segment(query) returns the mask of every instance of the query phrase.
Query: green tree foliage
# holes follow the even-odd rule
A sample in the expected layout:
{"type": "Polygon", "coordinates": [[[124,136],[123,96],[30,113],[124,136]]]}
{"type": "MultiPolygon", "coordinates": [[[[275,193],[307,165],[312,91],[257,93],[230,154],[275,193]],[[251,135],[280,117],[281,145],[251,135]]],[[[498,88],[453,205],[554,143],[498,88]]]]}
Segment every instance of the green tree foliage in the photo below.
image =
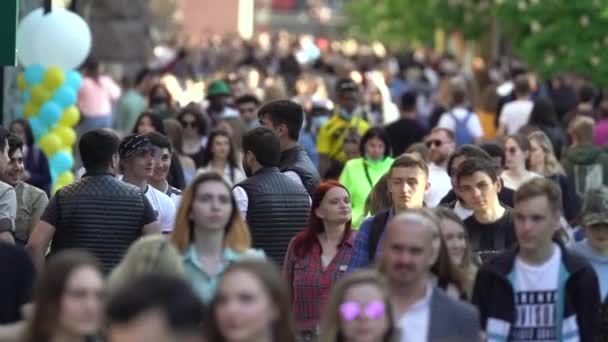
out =
{"type": "Polygon", "coordinates": [[[417,40],[431,42],[433,33],[437,29],[461,32],[466,39],[480,40],[484,34],[491,31],[490,27],[495,17],[498,22],[502,36],[508,39],[516,55],[543,76],[549,78],[563,72],[575,72],[590,78],[599,84],[608,84],[608,0],[355,0],[347,8],[347,13],[351,18],[350,33],[362,38],[377,39],[391,43],[407,43],[417,40]]]}

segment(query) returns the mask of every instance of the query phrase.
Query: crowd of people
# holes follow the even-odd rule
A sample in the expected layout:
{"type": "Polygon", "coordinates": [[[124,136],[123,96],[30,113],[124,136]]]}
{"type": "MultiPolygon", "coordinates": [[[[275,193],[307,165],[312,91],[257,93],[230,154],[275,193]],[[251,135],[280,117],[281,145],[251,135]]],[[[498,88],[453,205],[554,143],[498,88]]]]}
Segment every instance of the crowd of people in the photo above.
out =
{"type": "Polygon", "coordinates": [[[77,153],[81,164],[78,180],[52,194],[48,160],[35,144],[27,120],[16,120],[0,132],[0,289],[0,341],[59,341],[290,342],[597,341],[608,340],[608,155],[603,146],[608,140],[608,102],[600,88],[569,75],[542,84],[532,72],[517,66],[488,65],[466,73],[454,57],[423,51],[401,55],[364,46],[355,54],[327,42],[298,40],[280,34],[272,40],[211,40],[195,53],[183,50],[161,68],[142,70],[123,90],[91,60],[84,65],[85,78],[78,101],[82,116],[77,153]],[[172,90],[170,78],[185,84],[200,77],[206,83],[200,102],[180,103],[180,85],[172,90]]]}

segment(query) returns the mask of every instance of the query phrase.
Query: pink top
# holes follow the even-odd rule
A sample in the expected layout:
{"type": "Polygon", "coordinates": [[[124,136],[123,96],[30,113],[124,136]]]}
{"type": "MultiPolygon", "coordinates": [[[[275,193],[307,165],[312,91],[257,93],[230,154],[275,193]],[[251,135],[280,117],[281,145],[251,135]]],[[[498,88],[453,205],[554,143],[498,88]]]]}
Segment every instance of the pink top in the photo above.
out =
{"type": "Polygon", "coordinates": [[[600,120],[596,125],[594,135],[594,144],[598,146],[604,146],[608,144],[608,120],[603,119],[605,120],[600,120]]]}
{"type": "Polygon", "coordinates": [[[97,81],[89,77],[84,77],[82,83],[78,96],[78,107],[85,117],[103,117],[111,114],[112,102],[116,101],[121,96],[121,89],[109,76],[100,76],[97,81]]]}

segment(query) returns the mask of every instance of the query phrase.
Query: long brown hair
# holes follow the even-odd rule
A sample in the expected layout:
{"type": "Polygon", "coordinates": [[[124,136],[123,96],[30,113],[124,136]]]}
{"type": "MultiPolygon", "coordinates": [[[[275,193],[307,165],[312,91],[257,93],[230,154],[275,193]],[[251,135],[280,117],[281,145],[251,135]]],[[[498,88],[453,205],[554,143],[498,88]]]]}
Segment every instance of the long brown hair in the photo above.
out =
{"type": "Polygon", "coordinates": [[[354,272],[338,280],[331,290],[321,325],[321,333],[320,342],[344,342],[340,326],[339,306],[343,303],[346,292],[352,287],[357,285],[368,284],[376,286],[382,293],[385,310],[389,327],[383,339],[383,342],[398,342],[400,337],[398,328],[396,328],[392,307],[390,300],[389,291],[382,275],[376,271],[371,269],[367,269],[354,272]]]}
{"type": "Polygon", "coordinates": [[[34,297],[35,308],[32,319],[29,323],[21,342],[46,342],[51,340],[56,331],[60,314],[60,305],[69,277],[78,269],[84,267],[89,267],[98,271],[100,275],[102,274],[100,265],[97,259],[91,254],[87,252],[79,250],[65,250],[53,256],[47,263],[45,268],[37,282],[34,297]]]}
{"type": "Polygon", "coordinates": [[[171,239],[179,251],[183,254],[194,238],[193,231],[194,227],[190,217],[191,210],[195,195],[199,185],[208,182],[217,182],[223,184],[229,193],[231,198],[232,210],[231,217],[225,229],[225,234],[224,238],[225,246],[237,252],[243,252],[247,250],[251,247],[251,236],[248,227],[241,217],[237,204],[230,187],[222,177],[222,176],[212,172],[207,173],[203,173],[195,177],[193,181],[183,193],[176,219],[175,228],[171,235],[171,239]]]}
{"type": "MultiPolygon", "coordinates": [[[[221,287],[221,280],[229,274],[237,272],[245,272],[250,274],[257,278],[273,303],[279,314],[276,322],[274,322],[272,335],[275,342],[298,342],[299,340],[294,320],[293,319],[289,291],[288,287],[277,268],[274,264],[267,261],[247,259],[235,263],[228,267],[221,277],[219,286],[221,287]]],[[[226,341],[219,330],[215,314],[217,307],[217,295],[210,303],[210,311],[207,330],[207,336],[209,341],[220,342],[226,341]]]]}

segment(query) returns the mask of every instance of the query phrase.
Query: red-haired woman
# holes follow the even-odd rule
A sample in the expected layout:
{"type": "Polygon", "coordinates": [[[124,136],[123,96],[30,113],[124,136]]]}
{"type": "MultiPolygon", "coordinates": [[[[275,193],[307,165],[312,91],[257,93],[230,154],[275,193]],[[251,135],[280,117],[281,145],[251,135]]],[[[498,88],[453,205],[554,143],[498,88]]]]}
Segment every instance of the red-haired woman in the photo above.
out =
{"type": "Polygon", "coordinates": [[[328,298],[331,286],[346,273],[352,254],[354,234],[351,228],[351,207],[350,196],[346,188],[336,181],[327,181],[318,186],[313,196],[308,227],[293,238],[289,245],[283,266],[283,274],[291,288],[292,303],[295,319],[304,341],[316,340],[317,328],[322,310],[328,298]]]}

